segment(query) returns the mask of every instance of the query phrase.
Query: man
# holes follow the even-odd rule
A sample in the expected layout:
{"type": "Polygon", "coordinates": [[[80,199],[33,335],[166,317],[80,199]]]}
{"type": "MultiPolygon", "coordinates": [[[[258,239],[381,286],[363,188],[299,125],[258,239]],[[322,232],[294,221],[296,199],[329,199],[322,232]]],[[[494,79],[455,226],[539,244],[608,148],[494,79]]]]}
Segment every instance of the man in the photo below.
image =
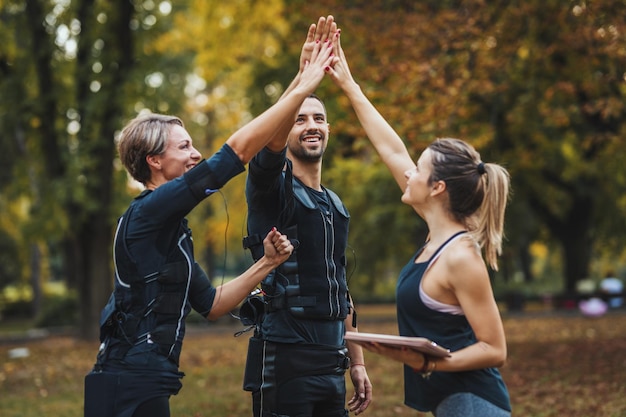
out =
{"type": "MultiPolygon", "coordinates": [[[[349,369],[355,391],[347,406],[357,414],[364,412],[371,400],[371,385],[364,366],[363,352],[358,345],[344,342],[345,330],[356,330],[355,314],[347,288],[345,251],[348,237],[349,213],[337,195],[321,185],[322,158],[328,142],[329,128],[324,105],[317,96],[309,96],[302,104],[288,137],[274,137],[250,163],[246,189],[248,205],[248,237],[245,242],[256,260],[263,255],[259,237],[275,224],[300,246],[281,268],[277,269],[262,282],[264,313],[257,321],[255,334],[250,341],[244,389],[252,391],[254,417],[283,416],[310,416],[341,417],[349,415],[346,406],[345,371],[349,369]]],[[[311,25],[300,59],[300,74],[310,60],[314,45],[322,43],[332,47],[332,37],[338,33],[332,17],[318,19],[318,25],[311,25]]],[[[298,84],[300,76],[296,76],[288,91],[298,84]]]]}

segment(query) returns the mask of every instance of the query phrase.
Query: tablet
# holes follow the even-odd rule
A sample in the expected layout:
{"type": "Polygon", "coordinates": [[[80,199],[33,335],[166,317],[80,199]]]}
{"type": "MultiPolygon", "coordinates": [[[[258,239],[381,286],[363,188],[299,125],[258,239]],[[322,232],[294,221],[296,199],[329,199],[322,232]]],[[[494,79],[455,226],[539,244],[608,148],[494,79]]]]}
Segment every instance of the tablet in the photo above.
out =
{"type": "Polygon", "coordinates": [[[345,334],[345,340],[353,342],[362,345],[366,345],[369,343],[376,343],[390,347],[397,348],[406,347],[434,357],[447,357],[451,355],[449,350],[426,338],[420,337],[411,337],[382,334],[367,333],[347,331],[345,334]]]}

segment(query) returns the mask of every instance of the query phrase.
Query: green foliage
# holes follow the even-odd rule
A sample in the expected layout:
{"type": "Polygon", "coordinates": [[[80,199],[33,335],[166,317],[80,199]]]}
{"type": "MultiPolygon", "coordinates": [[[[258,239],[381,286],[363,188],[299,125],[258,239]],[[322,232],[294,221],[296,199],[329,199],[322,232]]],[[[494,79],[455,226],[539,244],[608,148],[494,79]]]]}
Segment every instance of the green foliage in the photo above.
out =
{"type": "Polygon", "coordinates": [[[4,231],[0,228],[0,291],[9,284],[14,284],[19,281],[21,277],[19,257],[18,254],[19,249],[15,241],[4,231]]]}
{"type": "Polygon", "coordinates": [[[67,326],[77,326],[79,317],[78,312],[78,299],[75,293],[71,293],[62,295],[52,295],[45,298],[43,304],[41,311],[35,323],[35,327],[40,328],[45,328],[67,326]]]}
{"type": "Polygon", "coordinates": [[[32,320],[35,310],[37,314],[32,325],[36,328],[44,328],[64,326],[75,327],[78,323],[78,298],[75,291],[68,290],[64,284],[58,283],[43,285],[41,300],[34,300],[32,288],[23,284],[9,287],[0,292],[0,319],[12,322],[24,319],[32,320]]]}
{"type": "Polygon", "coordinates": [[[21,299],[11,301],[9,302],[5,301],[0,305],[2,308],[0,311],[0,318],[13,320],[16,319],[21,319],[28,318],[32,316],[32,302],[29,300],[21,299]]]}

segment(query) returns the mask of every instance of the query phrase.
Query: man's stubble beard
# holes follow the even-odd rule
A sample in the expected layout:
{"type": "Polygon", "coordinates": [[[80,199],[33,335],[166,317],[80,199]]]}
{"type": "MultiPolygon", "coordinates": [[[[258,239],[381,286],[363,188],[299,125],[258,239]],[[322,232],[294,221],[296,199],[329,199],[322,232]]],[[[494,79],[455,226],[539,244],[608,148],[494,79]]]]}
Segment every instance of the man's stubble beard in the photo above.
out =
{"type": "Polygon", "coordinates": [[[293,158],[297,159],[303,162],[312,163],[316,163],[321,161],[323,156],[323,150],[320,152],[307,152],[301,148],[295,151],[290,149],[290,152],[293,158]]]}
{"type": "Polygon", "coordinates": [[[321,161],[323,157],[326,147],[326,143],[324,139],[321,140],[319,150],[311,151],[308,150],[302,146],[300,146],[300,142],[298,142],[298,146],[294,146],[288,145],[288,150],[292,157],[297,159],[303,162],[312,163],[316,163],[321,161]]]}

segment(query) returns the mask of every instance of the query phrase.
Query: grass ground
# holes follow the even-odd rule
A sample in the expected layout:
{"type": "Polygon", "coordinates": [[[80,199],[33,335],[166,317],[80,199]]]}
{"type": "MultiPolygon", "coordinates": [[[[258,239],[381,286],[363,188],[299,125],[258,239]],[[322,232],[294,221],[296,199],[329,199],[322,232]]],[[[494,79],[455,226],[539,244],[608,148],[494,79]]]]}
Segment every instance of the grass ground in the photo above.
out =
{"type": "MultiPolygon", "coordinates": [[[[540,313],[503,315],[509,350],[508,362],[501,370],[510,392],[515,416],[540,417],[580,417],[597,416],[622,417],[626,415],[626,314],[622,311],[594,319],[583,317],[575,313],[561,314],[540,313]]],[[[42,416],[69,417],[82,416],[83,379],[93,363],[98,343],[81,341],[67,336],[51,336],[29,341],[4,341],[0,346],[0,417],[42,416]]],[[[172,417],[241,417],[250,415],[250,395],[240,389],[248,336],[232,337],[242,327],[227,321],[218,324],[194,329],[186,338],[181,359],[181,368],[186,374],[181,392],[171,400],[172,417]]],[[[374,386],[374,400],[364,417],[417,417],[421,414],[403,405],[401,365],[366,352],[368,371],[374,386]]],[[[366,332],[397,333],[392,306],[360,306],[360,330],[366,332]]]]}

